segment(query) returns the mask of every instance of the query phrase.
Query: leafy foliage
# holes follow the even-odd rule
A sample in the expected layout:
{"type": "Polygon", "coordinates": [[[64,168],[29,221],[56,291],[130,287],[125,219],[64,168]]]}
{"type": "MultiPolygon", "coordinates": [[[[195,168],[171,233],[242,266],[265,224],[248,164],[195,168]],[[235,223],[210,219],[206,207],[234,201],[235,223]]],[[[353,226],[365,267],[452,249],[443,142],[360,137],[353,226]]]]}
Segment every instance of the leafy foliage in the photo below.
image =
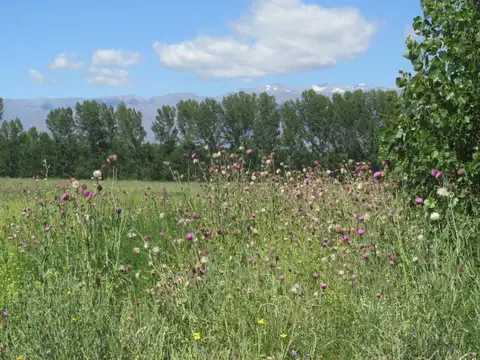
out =
{"type": "Polygon", "coordinates": [[[480,193],[480,152],[479,148],[480,134],[480,35],[478,31],[480,27],[480,11],[476,1],[424,0],[422,4],[424,15],[416,17],[413,22],[413,27],[417,35],[423,38],[420,42],[408,37],[406,43],[407,49],[403,56],[412,62],[415,73],[400,71],[401,76],[397,78],[397,85],[403,89],[396,112],[398,116],[382,131],[383,155],[391,161],[393,172],[404,186],[412,192],[432,194],[439,183],[431,174],[431,169],[440,169],[444,175],[442,185],[446,186],[454,194],[453,205],[463,198],[469,201],[464,202],[473,210],[480,211],[474,200],[480,193]]]}
{"type": "MultiPolygon", "coordinates": [[[[41,173],[43,158],[51,164],[50,177],[62,177],[90,178],[93,170],[100,168],[109,154],[115,153],[121,160],[121,179],[172,180],[172,174],[164,162],[168,162],[173,170],[182,173],[188,170],[184,155],[195,153],[206,160],[221,146],[232,149],[251,148],[256,150],[249,158],[249,167],[253,170],[259,170],[260,160],[272,152],[277,153],[279,160],[287,162],[294,168],[310,165],[317,159],[324,166],[335,166],[348,159],[375,161],[378,155],[377,136],[377,127],[387,122],[392,115],[396,92],[373,91],[338,94],[332,99],[310,90],[303,93],[300,99],[279,105],[273,96],[263,93],[258,95],[241,92],[228,95],[221,101],[209,98],[199,102],[193,100],[181,101],[175,106],[164,106],[157,110],[157,114],[151,126],[155,143],[147,142],[142,113],[121,102],[116,108],[94,101],[87,101],[76,104],[75,108],[58,108],[47,114],[46,125],[49,133],[38,132],[36,127],[25,131],[19,121],[3,123],[0,145],[0,176],[19,177],[30,177],[41,173]]],[[[104,175],[109,176],[107,169],[104,175]]]]}

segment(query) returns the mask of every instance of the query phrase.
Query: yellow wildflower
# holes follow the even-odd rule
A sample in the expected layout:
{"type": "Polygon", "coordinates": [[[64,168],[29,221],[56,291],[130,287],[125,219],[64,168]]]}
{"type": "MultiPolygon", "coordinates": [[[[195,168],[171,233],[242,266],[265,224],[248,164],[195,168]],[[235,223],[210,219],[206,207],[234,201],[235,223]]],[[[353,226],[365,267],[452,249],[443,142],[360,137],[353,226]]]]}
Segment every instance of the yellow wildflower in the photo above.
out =
{"type": "Polygon", "coordinates": [[[264,325],[265,322],[264,319],[259,319],[258,322],[259,325],[264,325]]]}
{"type": "Polygon", "coordinates": [[[200,340],[201,337],[199,332],[195,332],[193,335],[194,340],[196,340],[196,341],[200,340]]]}
{"type": "Polygon", "coordinates": [[[288,335],[286,334],[280,334],[280,337],[284,339],[287,338],[288,335]]]}

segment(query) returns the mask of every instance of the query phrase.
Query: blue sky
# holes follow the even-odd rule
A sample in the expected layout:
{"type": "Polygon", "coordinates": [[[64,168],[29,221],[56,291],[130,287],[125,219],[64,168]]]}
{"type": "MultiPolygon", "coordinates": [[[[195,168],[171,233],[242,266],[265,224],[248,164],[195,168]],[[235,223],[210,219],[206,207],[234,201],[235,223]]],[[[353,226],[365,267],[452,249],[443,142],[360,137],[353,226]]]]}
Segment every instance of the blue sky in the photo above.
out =
{"type": "Polygon", "coordinates": [[[144,0],[134,1],[90,0],[76,1],[54,0],[5,0],[0,15],[0,96],[7,98],[72,97],[91,97],[133,94],[147,97],[176,92],[189,92],[210,96],[239,88],[271,83],[281,83],[287,86],[306,86],[324,83],[343,85],[366,83],[370,85],[394,87],[398,68],[410,69],[408,62],[402,58],[405,36],[414,16],[422,14],[418,0],[192,0],[162,1],[144,0]]]}

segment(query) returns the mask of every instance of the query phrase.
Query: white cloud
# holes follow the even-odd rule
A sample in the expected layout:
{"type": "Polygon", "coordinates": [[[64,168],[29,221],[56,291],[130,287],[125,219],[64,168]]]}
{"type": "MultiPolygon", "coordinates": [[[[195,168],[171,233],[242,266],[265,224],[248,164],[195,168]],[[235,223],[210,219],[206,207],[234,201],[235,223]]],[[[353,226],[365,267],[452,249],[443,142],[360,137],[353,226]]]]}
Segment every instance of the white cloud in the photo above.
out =
{"type": "Polygon", "coordinates": [[[87,72],[87,76],[86,77],[88,84],[95,86],[118,87],[131,87],[132,85],[129,79],[129,73],[125,70],[119,69],[99,68],[95,67],[91,67],[87,72]]]}
{"type": "Polygon", "coordinates": [[[342,60],[354,58],[368,50],[377,25],[364,19],[358,10],[353,8],[323,8],[317,5],[307,5],[298,0],[258,0],[247,15],[235,21],[232,27],[233,35],[222,37],[200,36],[194,39],[175,44],[163,44],[157,41],[152,47],[158,55],[163,66],[173,69],[193,72],[201,76],[213,78],[235,78],[250,79],[275,74],[283,74],[317,69],[333,65],[342,60]]]}
{"type": "Polygon", "coordinates": [[[414,30],[412,25],[406,25],[404,29],[404,38],[406,39],[409,37],[418,42],[419,42],[423,41],[424,37],[417,35],[414,30]]]}
{"type": "Polygon", "coordinates": [[[32,81],[33,82],[38,84],[55,83],[56,83],[56,80],[47,78],[39,71],[35,69],[31,68],[28,71],[29,76],[32,81]]]}
{"type": "Polygon", "coordinates": [[[95,66],[107,66],[126,67],[139,64],[142,59],[140,53],[119,49],[104,49],[95,51],[92,57],[92,64],[95,66]]]}
{"type": "Polygon", "coordinates": [[[51,69],[58,70],[62,69],[67,70],[76,70],[80,69],[83,65],[83,63],[79,60],[79,56],[77,54],[73,53],[61,53],[50,63],[49,68],[51,69]]]}

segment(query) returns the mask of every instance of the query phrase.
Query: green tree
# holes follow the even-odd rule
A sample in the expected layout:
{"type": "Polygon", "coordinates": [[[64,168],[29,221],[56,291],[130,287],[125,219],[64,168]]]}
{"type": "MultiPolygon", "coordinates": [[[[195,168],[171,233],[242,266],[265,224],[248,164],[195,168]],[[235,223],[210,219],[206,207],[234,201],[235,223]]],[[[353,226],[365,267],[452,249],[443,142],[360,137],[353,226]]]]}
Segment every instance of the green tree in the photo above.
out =
{"type": "Polygon", "coordinates": [[[53,154],[53,159],[48,159],[52,165],[53,172],[61,177],[74,175],[74,170],[79,159],[78,146],[77,142],[76,127],[72,109],[70,108],[58,108],[49,112],[46,121],[46,126],[51,133],[56,146],[55,147],[55,154],[53,154]]]}
{"type": "Polygon", "coordinates": [[[145,160],[142,156],[142,146],[145,140],[146,132],[142,123],[143,116],[141,112],[131,108],[128,108],[122,101],[117,108],[116,115],[116,120],[118,124],[118,135],[116,138],[116,150],[117,154],[122,159],[119,163],[123,170],[122,176],[128,177],[132,177],[137,179],[141,179],[141,171],[137,171],[144,165],[145,160]]]}
{"type": "Polygon", "coordinates": [[[3,101],[3,98],[0,97],[0,123],[3,119],[4,107],[3,101]]]}
{"type": "Polygon", "coordinates": [[[240,92],[231,94],[223,98],[222,105],[225,112],[222,127],[222,136],[233,148],[237,148],[241,146],[247,146],[252,136],[253,130],[253,124],[256,113],[256,94],[248,94],[242,91],[240,92]]]}
{"type": "Polygon", "coordinates": [[[305,128],[299,117],[299,103],[301,102],[290,100],[283,103],[280,110],[281,114],[282,136],[282,140],[281,157],[289,161],[289,165],[296,167],[298,167],[309,162],[310,153],[307,149],[305,140],[306,136],[305,132],[305,128]]]}
{"type": "Polygon", "coordinates": [[[199,104],[197,101],[189,99],[180,101],[177,105],[177,121],[179,133],[185,143],[193,143],[195,128],[194,130],[195,119],[199,111],[199,104]]]}
{"type": "Polygon", "coordinates": [[[196,145],[208,145],[210,149],[216,149],[220,142],[221,130],[220,127],[224,118],[224,114],[222,106],[215,99],[207,98],[199,104],[196,115],[194,119],[194,138],[196,145]]]}
{"type": "Polygon", "coordinates": [[[333,118],[333,109],[332,102],[329,97],[317,93],[313,90],[307,90],[302,95],[302,99],[296,101],[295,105],[298,109],[298,113],[299,121],[305,126],[305,139],[315,154],[322,154],[331,152],[336,140],[332,138],[333,130],[332,124],[333,118]]]}
{"type": "Polygon", "coordinates": [[[457,199],[468,194],[473,195],[472,200],[480,194],[480,79],[478,75],[480,62],[480,13],[477,1],[425,0],[421,3],[424,14],[413,19],[413,30],[424,39],[419,42],[411,38],[407,39],[404,57],[410,60],[414,69],[414,73],[400,71],[401,76],[397,78],[397,85],[403,89],[399,103],[397,115],[383,134],[383,153],[391,162],[393,172],[409,190],[425,197],[439,186],[439,181],[429,175],[432,169],[438,169],[444,172],[443,184],[448,186],[455,194],[457,199]]]}
{"type": "Polygon", "coordinates": [[[252,124],[253,134],[253,142],[255,149],[264,154],[267,154],[273,151],[277,151],[280,133],[280,110],[279,110],[274,96],[271,96],[266,93],[261,93],[256,100],[256,111],[253,126],[252,124]]]}
{"type": "Polygon", "coordinates": [[[154,134],[154,138],[161,144],[164,144],[173,138],[176,140],[177,132],[178,132],[175,126],[175,122],[176,114],[177,113],[176,108],[172,106],[164,105],[161,109],[157,109],[157,114],[154,121],[153,121],[151,129],[154,134]]]}
{"type": "Polygon", "coordinates": [[[2,145],[0,151],[2,160],[0,173],[4,176],[13,177],[18,177],[21,173],[21,163],[24,156],[21,151],[23,136],[22,138],[23,129],[23,125],[19,118],[14,119],[14,120],[2,122],[0,129],[0,141],[2,145]]]}

